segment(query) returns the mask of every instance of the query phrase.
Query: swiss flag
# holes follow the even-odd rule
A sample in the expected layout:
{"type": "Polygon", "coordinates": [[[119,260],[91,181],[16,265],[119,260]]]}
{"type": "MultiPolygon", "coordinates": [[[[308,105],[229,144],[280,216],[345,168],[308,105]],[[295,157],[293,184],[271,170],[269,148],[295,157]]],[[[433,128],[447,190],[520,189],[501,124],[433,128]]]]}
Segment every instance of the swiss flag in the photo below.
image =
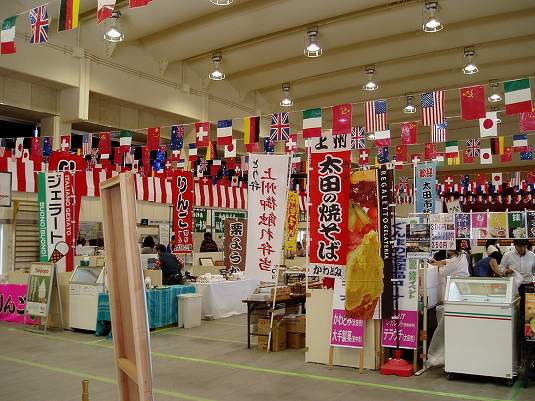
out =
{"type": "Polygon", "coordinates": [[[454,178],[451,176],[447,176],[445,180],[444,179],[445,188],[447,189],[451,189],[453,186],[454,182],[454,178]]]}
{"type": "Polygon", "coordinates": [[[291,134],[288,139],[285,143],[285,147],[286,153],[290,153],[296,151],[297,149],[297,141],[298,139],[297,134],[291,134]]]}
{"type": "Polygon", "coordinates": [[[160,146],[160,127],[154,127],[148,129],[148,133],[147,144],[149,151],[151,151],[158,150],[160,146]]]}
{"type": "Polygon", "coordinates": [[[411,154],[411,162],[414,164],[420,163],[422,160],[422,154],[418,154],[420,153],[416,154],[411,154]]]}
{"type": "Polygon", "coordinates": [[[61,138],[60,146],[60,150],[63,152],[70,152],[71,146],[71,136],[69,135],[62,135],[61,138]]]}
{"type": "Polygon", "coordinates": [[[197,148],[203,147],[207,147],[209,143],[210,135],[210,126],[209,122],[204,122],[202,123],[195,123],[196,133],[196,142],[197,148]]]}
{"type": "Polygon", "coordinates": [[[367,149],[363,149],[360,151],[359,158],[359,164],[362,165],[368,165],[369,163],[369,152],[367,149]]]}

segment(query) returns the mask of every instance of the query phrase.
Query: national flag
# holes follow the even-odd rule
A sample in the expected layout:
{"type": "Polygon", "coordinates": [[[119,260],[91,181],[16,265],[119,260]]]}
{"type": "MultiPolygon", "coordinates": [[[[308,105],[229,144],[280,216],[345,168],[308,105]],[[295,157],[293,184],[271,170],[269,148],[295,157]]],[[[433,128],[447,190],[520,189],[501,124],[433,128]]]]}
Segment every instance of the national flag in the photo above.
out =
{"type": "Polygon", "coordinates": [[[103,155],[107,154],[107,155],[111,154],[111,133],[109,132],[101,132],[99,135],[99,150],[101,155],[103,155]]]}
{"type": "Polygon", "coordinates": [[[368,165],[369,163],[369,150],[365,149],[361,149],[363,150],[360,150],[359,159],[359,165],[368,165]]]}
{"type": "Polygon", "coordinates": [[[41,145],[40,138],[36,136],[35,136],[31,138],[31,152],[32,156],[41,156],[41,145]]]}
{"type": "Polygon", "coordinates": [[[448,155],[446,155],[447,159],[447,165],[460,165],[460,157],[459,152],[455,152],[457,153],[451,153],[448,155]]]}
{"type": "Polygon", "coordinates": [[[233,127],[232,124],[232,120],[228,119],[226,120],[222,120],[218,121],[217,130],[217,145],[232,145],[232,131],[233,127]]]}
{"type": "Polygon", "coordinates": [[[184,139],[184,126],[182,125],[175,125],[171,127],[171,145],[170,149],[173,151],[179,151],[183,149],[184,139]]]}
{"type": "Polygon", "coordinates": [[[509,185],[515,187],[519,187],[521,182],[521,177],[520,172],[512,172],[511,174],[511,178],[509,182],[509,185]]]}
{"type": "Polygon", "coordinates": [[[24,138],[22,137],[17,137],[15,141],[15,145],[14,154],[16,158],[21,158],[23,154],[24,145],[23,147],[24,138]]]}
{"type": "Polygon", "coordinates": [[[60,5],[59,22],[58,31],[64,31],[78,28],[79,11],[80,5],[80,0],[60,0],[60,5]]]}
{"type": "Polygon", "coordinates": [[[90,154],[92,147],[92,134],[90,133],[84,133],[82,137],[82,154],[85,156],[90,154]]]}
{"type": "Polygon", "coordinates": [[[414,154],[411,154],[411,162],[414,164],[420,163],[422,160],[422,154],[418,153],[414,154]]]}
{"type": "Polygon", "coordinates": [[[60,138],[60,150],[63,152],[70,152],[71,148],[71,136],[69,135],[62,135],[60,138]]]}
{"type": "Polygon", "coordinates": [[[129,4],[129,8],[135,8],[145,6],[152,2],[152,0],[130,0],[129,4]]]}
{"type": "Polygon", "coordinates": [[[391,142],[391,134],[390,130],[383,130],[381,131],[376,131],[374,134],[375,141],[377,146],[390,146],[391,142]]]}
{"type": "Polygon", "coordinates": [[[320,137],[322,133],[322,112],[321,108],[316,108],[314,109],[308,109],[303,112],[303,137],[306,138],[320,137]]]}
{"type": "Polygon", "coordinates": [[[244,118],[244,144],[247,145],[254,143],[259,143],[259,131],[260,117],[254,116],[252,117],[248,117],[244,118]]]}
{"type": "Polygon", "coordinates": [[[497,112],[487,112],[485,118],[479,119],[480,133],[480,137],[493,137],[497,136],[497,112]]]}
{"type": "Polygon", "coordinates": [[[288,140],[290,133],[289,112],[281,112],[283,113],[271,114],[271,120],[270,133],[269,138],[273,141],[284,141],[288,140]]]}
{"type": "Polygon", "coordinates": [[[529,160],[533,160],[533,146],[529,145],[525,148],[525,150],[520,153],[520,160],[524,161],[529,160]]]}
{"type": "Polygon", "coordinates": [[[399,182],[400,180],[399,187],[399,191],[402,193],[407,193],[409,190],[409,184],[408,177],[400,177],[399,182]]]}
{"type": "Polygon", "coordinates": [[[275,143],[270,137],[265,137],[267,138],[264,138],[264,152],[267,153],[274,153],[275,143]]]}
{"type": "Polygon", "coordinates": [[[199,148],[208,146],[210,138],[210,123],[208,122],[203,122],[201,123],[195,123],[196,135],[196,146],[199,148]]]}
{"type": "Polygon", "coordinates": [[[464,150],[463,153],[463,163],[469,164],[475,162],[475,156],[473,156],[470,152],[470,150],[464,150]]]}
{"type": "Polygon", "coordinates": [[[501,187],[501,186],[503,182],[502,177],[502,173],[500,172],[496,172],[492,173],[492,185],[496,188],[501,187]]]}
{"type": "Polygon", "coordinates": [[[206,160],[214,160],[216,157],[217,159],[217,149],[215,141],[209,141],[207,148],[206,155],[206,160]]]}
{"type": "Polygon", "coordinates": [[[497,137],[495,138],[491,138],[491,151],[493,155],[502,155],[504,152],[504,137],[497,137]]]}
{"type": "Polygon", "coordinates": [[[426,143],[424,147],[425,151],[425,159],[427,160],[431,160],[435,159],[435,158],[438,153],[437,148],[437,144],[435,143],[426,143]]]}
{"type": "Polygon", "coordinates": [[[151,151],[158,150],[160,145],[160,127],[154,127],[152,128],[148,128],[147,140],[147,144],[149,151],[151,151]]]}
{"type": "Polygon", "coordinates": [[[15,33],[16,31],[16,20],[17,16],[13,16],[3,20],[0,35],[1,46],[0,51],[1,54],[11,54],[16,53],[15,33]]]}
{"type": "Polygon", "coordinates": [[[52,147],[52,138],[50,137],[44,137],[43,140],[43,156],[47,157],[51,156],[53,150],[52,147]]]}
{"type": "Polygon", "coordinates": [[[442,142],[446,142],[447,138],[447,132],[448,124],[447,120],[445,120],[441,123],[437,124],[433,124],[431,127],[431,141],[437,143],[442,142]]]}
{"type": "Polygon", "coordinates": [[[479,173],[476,177],[476,185],[481,186],[487,185],[488,183],[486,176],[484,173],[479,173]]]}
{"type": "Polygon", "coordinates": [[[448,175],[444,180],[444,186],[446,190],[453,188],[454,182],[454,177],[448,175]]]}
{"type": "Polygon", "coordinates": [[[246,149],[248,153],[256,153],[260,151],[260,147],[258,142],[254,142],[256,143],[251,143],[246,145],[246,149]]]}
{"type": "Polygon", "coordinates": [[[377,151],[377,161],[382,164],[387,163],[388,163],[390,158],[389,153],[389,147],[385,147],[387,146],[383,147],[379,147],[377,151]]]}
{"type": "Polygon", "coordinates": [[[408,147],[409,146],[401,144],[403,145],[397,145],[396,148],[396,160],[400,162],[407,162],[408,160],[408,147]]]}
{"type": "Polygon", "coordinates": [[[485,118],[486,112],[486,104],[485,89],[483,85],[474,86],[460,89],[461,111],[463,121],[464,120],[472,120],[485,118]]]}
{"type": "Polygon", "coordinates": [[[367,101],[365,104],[365,131],[369,133],[379,131],[383,131],[387,129],[387,104],[386,100],[377,100],[373,101],[367,101]]]}
{"type": "Polygon", "coordinates": [[[232,144],[225,145],[224,148],[225,154],[225,158],[229,158],[236,157],[236,155],[237,141],[233,139],[231,143],[232,144]]]}
{"type": "Polygon", "coordinates": [[[289,138],[285,143],[285,149],[286,153],[291,153],[296,151],[298,142],[297,144],[298,139],[297,134],[291,134],[289,138]]]}
{"type": "Polygon", "coordinates": [[[527,179],[525,180],[529,183],[527,184],[535,184],[535,171],[529,171],[527,174],[527,179]]]}
{"type": "Polygon", "coordinates": [[[196,161],[197,157],[197,151],[196,144],[189,144],[188,161],[192,163],[193,163],[196,161]]]}
{"type": "Polygon", "coordinates": [[[97,7],[97,22],[100,23],[112,16],[113,11],[115,7],[116,0],[98,0],[97,7]]]}
{"type": "Polygon", "coordinates": [[[533,111],[529,112],[521,113],[519,123],[520,128],[520,132],[524,132],[535,131],[535,111],[533,111]]]}
{"type": "Polygon", "coordinates": [[[491,149],[489,148],[482,148],[480,154],[480,163],[483,164],[492,164],[493,159],[491,149]]]}
{"type": "Polygon", "coordinates": [[[343,134],[347,134],[351,133],[352,123],[352,104],[348,103],[348,104],[335,105],[332,109],[332,117],[333,125],[332,134],[335,135],[343,134]]]}
{"type": "Polygon", "coordinates": [[[41,43],[46,43],[48,40],[48,33],[49,21],[48,16],[47,5],[46,4],[37,7],[29,11],[29,15],[32,35],[31,36],[30,43],[34,44],[41,43]]]}
{"type": "Polygon", "coordinates": [[[468,139],[467,141],[466,139],[466,144],[468,152],[468,155],[475,158],[480,156],[480,139],[468,139]]]}
{"type": "Polygon", "coordinates": [[[221,160],[213,160],[210,166],[210,174],[212,177],[216,177],[218,176],[220,172],[222,167],[221,160]]]}
{"type": "Polygon", "coordinates": [[[121,130],[120,133],[120,148],[122,152],[129,152],[131,146],[132,140],[132,132],[131,132],[127,130],[121,130]]]}
{"type": "Polygon", "coordinates": [[[527,134],[520,134],[516,135],[513,135],[513,143],[514,151],[517,152],[521,151],[524,148],[528,146],[528,138],[527,134]]]}
{"type": "Polygon", "coordinates": [[[410,145],[411,144],[416,144],[417,142],[418,121],[412,121],[410,122],[402,122],[401,125],[401,138],[402,144],[410,145]]]}
{"type": "Polygon", "coordinates": [[[515,114],[525,112],[532,112],[532,102],[531,97],[530,82],[529,78],[528,78],[504,82],[504,90],[505,98],[506,114],[515,114]]]}
{"type": "Polygon", "coordinates": [[[502,155],[501,156],[501,162],[504,163],[511,162],[512,160],[512,156],[513,152],[512,147],[508,146],[506,147],[504,147],[504,151],[502,155]]]}
{"type": "Polygon", "coordinates": [[[444,91],[436,91],[432,92],[425,93],[421,95],[422,119],[422,124],[425,126],[432,126],[436,124],[440,124],[445,121],[444,112],[444,91]]]}
{"type": "Polygon", "coordinates": [[[297,156],[298,157],[292,157],[291,160],[291,165],[292,173],[299,173],[301,170],[301,157],[297,156]]]}
{"type": "Polygon", "coordinates": [[[354,127],[352,128],[351,139],[351,149],[353,150],[366,148],[366,143],[365,130],[363,126],[358,126],[360,127],[354,127]]]}
{"type": "Polygon", "coordinates": [[[450,158],[451,157],[458,157],[459,149],[458,141],[447,141],[445,145],[445,151],[446,157],[450,158]]]}

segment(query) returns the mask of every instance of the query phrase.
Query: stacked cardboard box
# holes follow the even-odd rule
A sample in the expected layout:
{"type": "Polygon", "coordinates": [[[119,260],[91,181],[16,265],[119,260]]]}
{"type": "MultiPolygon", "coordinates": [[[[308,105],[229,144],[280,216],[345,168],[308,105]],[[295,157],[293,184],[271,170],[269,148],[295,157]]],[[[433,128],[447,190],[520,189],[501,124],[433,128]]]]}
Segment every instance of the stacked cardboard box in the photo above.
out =
{"type": "Polygon", "coordinates": [[[287,347],[291,349],[295,349],[304,348],[305,346],[306,319],[305,315],[292,315],[283,317],[286,324],[286,339],[287,347]]]}
{"type": "MultiPolygon", "coordinates": [[[[282,316],[275,316],[273,320],[272,338],[271,345],[271,351],[276,352],[286,349],[286,323],[282,316]]],[[[269,332],[271,323],[269,318],[259,318],[257,328],[258,326],[258,334],[263,334],[262,336],[258,336],[258,347],[262,350],[267,351],[268,346],[269,332]]]]}

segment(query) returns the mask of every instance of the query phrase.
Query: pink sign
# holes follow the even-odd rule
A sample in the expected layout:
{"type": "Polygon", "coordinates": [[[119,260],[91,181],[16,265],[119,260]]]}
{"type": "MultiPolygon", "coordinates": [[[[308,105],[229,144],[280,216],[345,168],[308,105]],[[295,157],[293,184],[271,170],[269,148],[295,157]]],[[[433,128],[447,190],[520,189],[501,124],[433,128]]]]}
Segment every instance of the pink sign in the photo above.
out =
{"type": "MultiPolygon", "coordinates": [[[[27,285],[25,284],[0,284],[0,320],[22,324],[24,320],[24,312],[26,303],[27,285]]],[[[34,321],[28,320],[28,324],[34,321]]]]}
{"type": "Polygon", "coordinates": [[[346,315],[345,309],[333,309],[332,328],[330,345],[334,346],[356,348],[364,348],[365,320],[351,318],[346,315]]]}
{"type": "MultiPolygon", "coordinates": [[[[400,337],[399,342],[399,347],[404,348],[413,349],[417,348],[418,332],[418,312],[414,310],[400,310],[399,313],[400,317],[399,326],[399,333],[400,337]]],[[[383,327],[382,334],[383,332],[382,345],[385,347],[397,347],[396,325],[396,321],[391,319],[383,319],[383,327]]]]}

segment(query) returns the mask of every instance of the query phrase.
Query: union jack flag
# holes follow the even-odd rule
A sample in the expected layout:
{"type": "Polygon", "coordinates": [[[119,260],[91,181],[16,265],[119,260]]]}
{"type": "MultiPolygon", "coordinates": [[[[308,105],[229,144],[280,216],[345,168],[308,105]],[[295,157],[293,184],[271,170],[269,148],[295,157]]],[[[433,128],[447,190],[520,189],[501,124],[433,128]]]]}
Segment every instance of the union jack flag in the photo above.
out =
{"type": "Polygon", "coordinates": [[[48,33],[49,21],[47,9],[47,5],[42,5],[30,10],[29,14],[32,34],[30,42],[33,44],[40,43],[46,43],[48,40],[48,33]]]}
{"type": "Polygon", "coordinates": [[[208,170],[208,163],[205,159],[201,158],[199,164],[199,170],[203,172],[207,172],[208,170]]]}
{"type": "Polygon", "coordinates": [[[400,177],[400,181],[399,188],[400,192],[408,192],[409,187],[408,178],[406,177],[400,177]]]}
{"type": "Polygon", "coordinates": [[[289,112],[284,112],[282,113],[272,114],[271,117],[272,122],[271,123],[269,140],[273,141],[287,141],[290,135],[289,112]]]}
{"type": "Polygon", "coordinates": [[[447,133],[447,129],[448,125],[447,120],[445,120],[441,123],[432,125],[431,130],[431,142],[436,143],[442,142],[446,142],[447,133]]]}
{"type": "Polygon", "coordinates": [[[469,157],[479,157],[480,155],[480,139],[468,139],[467,141],[466,139],[466,144],[468,152],[469,157]]]}
{"type": "Polygon", "coordinates": [[[364,149],[366,148],[365,135],[365,131],[364,127],[352,127],[351,136],[351,149],[353,150],[364,149]]]}

